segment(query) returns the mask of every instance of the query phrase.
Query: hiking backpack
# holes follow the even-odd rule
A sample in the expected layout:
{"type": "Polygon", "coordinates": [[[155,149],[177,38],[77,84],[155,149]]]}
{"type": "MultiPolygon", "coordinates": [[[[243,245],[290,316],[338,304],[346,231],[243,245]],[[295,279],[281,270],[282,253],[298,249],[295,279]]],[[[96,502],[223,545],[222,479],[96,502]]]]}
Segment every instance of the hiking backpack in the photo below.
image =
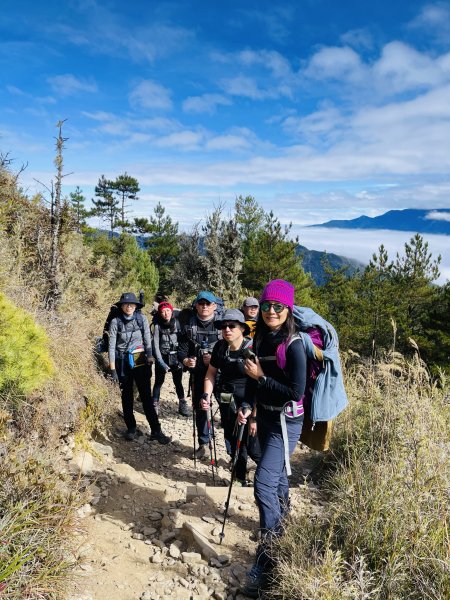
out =
{"type": "MultiPolygon", "coordinates": [[[[114,318],[119,317],[123,314],[121,308],[116,304],[111,305],[111,306],[103,327],[102,337],[96,338],[96,352],[99,353],[108,352],[109,342],[109,331],[110,323],[114,318]]],[[[142,334],[144,340],[144,328],[141,311],[141,308],[137,308],[135,312],[137,322],[142,334]]],[[[145,305],[144,300],[144,293],[141,289],[139,293],[139,302],[143,305],[142,309],[145,305]]]]}
{"type": "Polygon", "coordinates": [[[343,383],[343,379],[339,356],[338,336],[333,326],[310,308],[295,306],[292,313],[299,332],[277,347],[275,359],[279,368],[284,369],[286,365],[286,355],[289,345],[296,339],[301,339],[308,357],[307,370],[307,379],[305,388],[304,403],[305,416],[300,440],[308,446],[316,450],[324,450],[328,449],[331,433],[333,419],[344,409],[348,402],[343,383]]]}

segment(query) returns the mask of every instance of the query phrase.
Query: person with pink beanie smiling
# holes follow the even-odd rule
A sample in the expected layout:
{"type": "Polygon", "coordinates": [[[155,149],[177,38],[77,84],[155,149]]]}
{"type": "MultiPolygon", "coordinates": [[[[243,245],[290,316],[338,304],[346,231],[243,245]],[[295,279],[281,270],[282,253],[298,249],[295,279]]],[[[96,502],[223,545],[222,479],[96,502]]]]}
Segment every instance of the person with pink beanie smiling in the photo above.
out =
{"type": "MultiPolygon", "coordinates": [[[[245,585],[241,591],[248,596],[257,598],[267,582],[272,566],[269,550],[272,539],[281,534],[283,518],[289,510],[289,491],[288,476],[290,472],[289,460],[299,440],[303,423],[303,398],[307,375],[307,358],[303,343],[298,335],[293,316],[295,286],[286,281],[278,279],[268,282],[260,298],[260,307],[253,344],[256,359],[245,361],[245,371],[247,375],[257,381],[256,398],[257,417],[250,416],[250,421],[256,420],[257,431],[261,449],[261,456],[255,475],[254,492],[259,511],[261,538],[257,549],[255,563],[247,574],[245,585]]],[[[247,419],[241,416],[241,421],[246,423],[247,419]]]]}

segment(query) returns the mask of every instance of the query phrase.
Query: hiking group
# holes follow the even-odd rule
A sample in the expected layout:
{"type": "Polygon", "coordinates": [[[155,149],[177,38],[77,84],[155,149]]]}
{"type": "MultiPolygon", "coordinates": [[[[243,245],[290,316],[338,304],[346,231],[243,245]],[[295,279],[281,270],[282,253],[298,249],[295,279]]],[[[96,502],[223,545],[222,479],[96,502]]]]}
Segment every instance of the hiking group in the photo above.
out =
{"type": "Polygon", "coordinates": [[[257,464],[254,480],[254,495],[259,512],[259,541],[254,564],[248,572],[241,593],[257,598],[268,582],[273,565],[270,551],[271,541],[282,533],[283,521],[289,510],[289,492],[290,458],[301,436],[312,433],[315,424],[326,425],[344,408],[347,402],[340,369],[337,338],[333,327],[310,309],[294,306],[295,289],[289,282],[279,279],[268,282],[259,299],[247,297],[240,308],[223,309],[223,303],[211,291],[200,291],[192,304],[192,311],[176,311],[166,298],[159,298],[151,326],[141,310],[143,302],[132,293],[124,293],[116,304],[116,315],[109,321],[108,350],[111,376],[120,386],[127,441],[136,436],[136,423],[133,413],[133,386],[135,382],[151,431],[150,439],[165,445],[172,440],[162,432],[159,417],[159,397],[166,374],[170,372],[176,389],[179,415],[187,417],[191,414],[185,397],[191,395],[194,455],[194,461],[209,457],[213,475],[216,467],[213,398],[217,399],[227,452],[231,458],[231,479],[223,525],[224,529],[233,480],[244,486],[251,485],[247,478],[247,461],[249,456],[257,464]],[[189,395],[184,392],[182,374],[189,371],[189,395]],[[155,362],[155,383],[151,391],[152,362],[155,362]]]}

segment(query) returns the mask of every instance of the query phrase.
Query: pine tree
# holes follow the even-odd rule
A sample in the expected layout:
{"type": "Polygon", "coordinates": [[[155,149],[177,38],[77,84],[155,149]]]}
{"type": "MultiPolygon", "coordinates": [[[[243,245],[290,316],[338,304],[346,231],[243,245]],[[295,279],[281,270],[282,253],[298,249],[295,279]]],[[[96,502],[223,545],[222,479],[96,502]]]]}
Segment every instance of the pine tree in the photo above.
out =
{"type": "Polygon", "coordinates": [[[157,269],[151,260],[147,252],[139,247],[135,237],[128,234],[123,233],[119,236],[111,239],[112,251],[112,261],[113,285],[122,291],[131,291],[139,289],[144,290],[145,298],[153,298],[159,286],[159,278],[157,269]]]}
{"type": "Polygon", "coordinates": [[[76,191],[69,193],[71,208],[75,216],[76,227],[78,232],[81,233],[83,229],[86,225],[86,220],[91,213],[85,208],[85,204],[86,198],[83,194],[81,189],[77,186],[76,191]]]}
{"type": "Polygon", "coordinates": [[[208,287],[208,275],[204,260],[200,252],[200,235],[198,225],[193,227],[190,233],[182,233],[179,238],[179,244],[180,250],[179,259],[175,265],[172,273],[171,282],[172,287],[176,292],[177,299],[182,305],[193,299],[199,291],[208,287]]]}
{"type": "Polygon", "coordinates": [[[92,214],[97,216],[109,222],[111,234],[117,226],[118,218],[120,211],[119,206],[119,202],[113,193],[113,182],[106,179],[103,174],[98,182],[97,186],[95,188],[95,195],[99,200],[92,200],[94,207],[92,214]]]}
{"type": "Polygon", "coordinates": [[[268,281],[279,278],[287,280],[295,286],[296,292],[296,303],[304,305],[311,305],[311,295],[313,284],[311,277],[305,273],[297,253],[298,237],[291,241],[290,236],[292,224],[283,227],[272,211],[265,215],[263,226],[258,229],[254,237],[249,240],[248,249],[242,277],[243,286],[252,292],[259,294],[268,281]]]}
{"type": "Polygon", "coordinates": [[[223,207],[219,206],[208,216],[205,224],[202,229],[204,237],[203,244],[204,254],[202,258],[207,272],[207,288],[228,302],[232,301],[237,302],[241,294],[241,286],[239,278],[242,264],[242,251],[237,229],[237,225],[234,219],[222,220],[223,207]]]}
{"type": "Polygon", "coordinates": [[[135,224],[133,230],[142,234],[149,234],[145,242],[147,250],[152,260],[158,269],[160,278],[160,290],[163,294],[168,295],[172,292],[171,281],[171,272],[177,261],[180,251],[178,229],[178,223],[174,223],[169,215],[165,215],[165,209],[159,201],[157,205],[154,209],[154,216],[150,216],[150,220],[144,218],[134,219],[135,224]]]}
{"type": "Polygon", "coordinates": [[[123,175],[119,175],[114,181],[110,182],[111,191],[117,199],[120,206],[120,219],[117,223],[122,229],[124,231],[130,228],[130,224],[126,218],[126,207],[127,209],[126,201],[131,200],[135,200],[138,198],[137,194],[139,193],[140,189],[137,179],[129,175],[125,172],[123,175]]]}
{"type": "Polygon", "coordinates": [[[400,336],[406,346],[408,338],[412,338],[420,346],[425,340],[426,333],[424,324],[427,316],[438,298],[439,290],[433,283],[440,276],[439,267],[441,255],[434,260],[427,244],[420,234],[416,234],[409,243],[405,243],[405,253],[401,257],[398,253],[392,268],[392,278],[396,288],[397,301],[396,318],[400,336]]]}

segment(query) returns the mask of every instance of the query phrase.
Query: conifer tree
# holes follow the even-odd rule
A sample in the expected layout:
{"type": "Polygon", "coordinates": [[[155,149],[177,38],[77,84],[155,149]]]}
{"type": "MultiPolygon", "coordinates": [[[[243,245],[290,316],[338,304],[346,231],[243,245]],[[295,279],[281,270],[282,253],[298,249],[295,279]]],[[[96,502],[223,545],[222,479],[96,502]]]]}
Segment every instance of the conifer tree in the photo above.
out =
{"type": "Polygon", "coordinates": [[[284,279],[292,283],[296,289],[296,302],[305,305],[311,305],[311,293],[313,285],[311,277],[304,272],[300,259],[297,254],[298,238],[290,239],[291,224],[283,227],[272,211],[265,215],[264,223],[257,231],[254,237],[249,241],[248,252],[242,277],[243,288],[258,294],[269,280],[279,278],[284,279]]]}
{"type": "Polygon", "coordinates": [[[153,298],[159,286],[159,278],[157,269],[151,260],[147,252],[139,247],[135,237],[128,234],[123,233],[119,236],[111,239],[112,255],[112,262],[113,284],[123,291],[127,291],[139,289],[143,289],[145,293],[146,298],[153,298]]]}
{"type": "Polygon", "coordinates": [[[419,346],[425,334],[424,322],[426,316],[431,309],[438,296],[438,289],[433,283],[440,276],[439,267],[441,260],[440,255],[434,260],[427,244],[420,234],[415,234],[409,243],[405,243],[405,251],[403,256],[398,254],[392,268],[392,279],[396,286],[397,304],[396,316],[400,334],[405,340],[411,336],[419,346]]]}
{"type": "Polygon", "coordinates": [[[154,216],[151,216],[149,220],[145,218],[134,219],[135,224],[133,230],[142,234],[149,234],[145,242],[147,250],[152,260],[158,269],[160,278],[160,291],[166,295],[170,294],[172,290],[171,283],[171,272],[178,258],[180,251],[179,245],[178,224],[173,222],[170,216],[165,215],[165,209],[159,201],[157,205],[154,209],[154,216]]]}
{"type": "Polygon", "coordinates": [[[237,225],[234,219],[222,220],[223,207],[219,206],[208,216],[205,224],[202,229],[204,237],[203,242],[204,254],[202,258],[207,272],[207,287],[218,296],[229,302],[238,300],[241,294],[241,286],[239,278],[242,264],[242,251],[237,229],[237,225]]]}
{"type": "Polygon", "coordinates": [[[135,200],[138,198],[137,194],[139,193],[140,189],[137,179],[129,175],[125,172],[123,175],[119,175],[114,181],[109,182],[111,190],[117,199],[120,206],[120,220],[117,221],[117,226],[121,226],[123,232],[130,228],[130,224],[126,218],[127,208],[126,201],[131,200],[135,200]]]}
{"type": "Polygon", "coordinates": [[[200,251],[200,235],[198,225],[195,225],[190,233],[182,233],[179,238],[179,244],[180,250],[179,259],[175,265],[172,273],[171,282],[172,287],[176,292],[178,301],[182,304],[193,299],[198,292],[203,289],[207,289],[208,277],[206,266],[200,251]]]}
{"type": "Polygon", "coordinates": [[[69,195],[71,207],[73,212],[75,216],[76,227],[78,232],[81,233],[83,229],[86,225],[86,220],[90,213],[85,207],[86,198],[83,194],[81,190],[78,185],[73,193],[72,191],[69,195]]]}
{"type": "Polygon", "coordinates": [[[113,189],[113,182],[106,179],[103,174],[99,179],[97,186],[95,188],[95,195],[99,200],[92,200],[94,207],[92,214],[97,216],[109,222],[111,235],[117,226],[118,217],[120,213],[119,203],[118,199],[114,196],[113,189]]]}

